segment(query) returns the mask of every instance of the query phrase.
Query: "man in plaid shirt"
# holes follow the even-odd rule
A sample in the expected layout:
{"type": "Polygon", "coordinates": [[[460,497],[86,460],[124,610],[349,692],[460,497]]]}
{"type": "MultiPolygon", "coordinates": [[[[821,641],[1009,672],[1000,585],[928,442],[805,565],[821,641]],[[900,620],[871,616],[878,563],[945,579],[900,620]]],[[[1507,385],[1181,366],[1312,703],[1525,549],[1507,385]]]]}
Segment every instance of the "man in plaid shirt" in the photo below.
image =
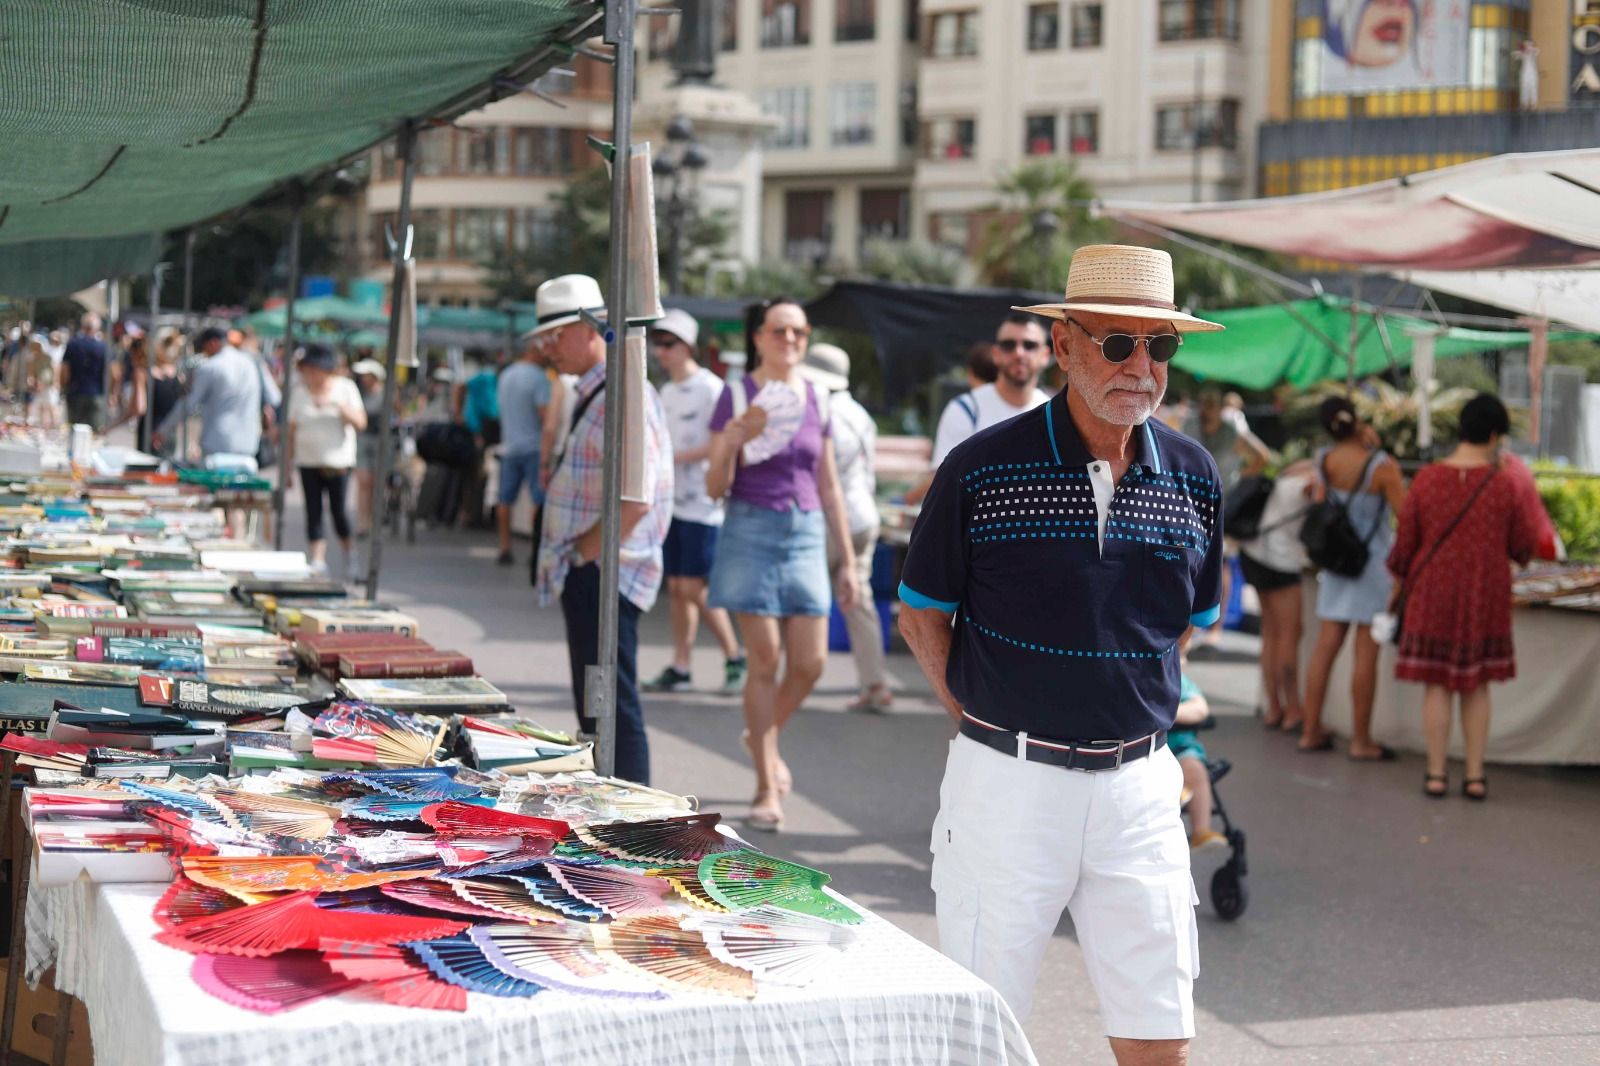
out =
{"type": "MultiPolygon", "coordinates": [[[[581,728],[592,733],[597,724],[585,715],[584,672],[598,661],[602,487],[604,445],[606,348],[605,339],[580,317],[580,310],[603,311],[604,302],[594,278],[571,274],[544,282],[536,293],[539,323],[529,336],[559,373],[577,375],[573,426],[557,459],[546,492],[537,562],[537,589],[541,606],[559,596],[566,627],[573,692],[581,728]]],[[[663,576],[662,546],[670,523],[673,504],[673,458],[662,407],[654,387],[644,383],[644,502],[623,501],[621,515],[615,775],[644,784],[649,783],[649,755],[637,680],[637,627],[639,615],[654,604],[663,576]]]]}

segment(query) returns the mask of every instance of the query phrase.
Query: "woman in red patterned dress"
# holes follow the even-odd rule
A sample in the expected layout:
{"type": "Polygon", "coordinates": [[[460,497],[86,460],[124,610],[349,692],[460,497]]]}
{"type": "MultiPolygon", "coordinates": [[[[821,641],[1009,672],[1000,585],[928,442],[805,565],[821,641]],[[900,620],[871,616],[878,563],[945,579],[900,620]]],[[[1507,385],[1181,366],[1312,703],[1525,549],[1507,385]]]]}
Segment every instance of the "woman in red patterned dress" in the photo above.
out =
{"type": "Polygon", "coordinates": [[[1515,677],[1511,613],[1511,574],[1507,559],[1527,562],[1534,548],[1535,528],[1499,448],[1510,427],[1506,408],[1495,396],[1480,393],[1462,409],[1459,444],[1448,457],[1420,471],[1405,502],[1388,566],[1406,596],[1396,668],[1397,679],[1425,684],[1423,708],[1427,753],[1426,795],[1438,798],[1448,793],[1446,766],[1453,696],[1460,696],[1466,770],[1462,791],[1471,800],[1487,798],[1484,764],[1490,712],[1488,683],[1515,677]]]}

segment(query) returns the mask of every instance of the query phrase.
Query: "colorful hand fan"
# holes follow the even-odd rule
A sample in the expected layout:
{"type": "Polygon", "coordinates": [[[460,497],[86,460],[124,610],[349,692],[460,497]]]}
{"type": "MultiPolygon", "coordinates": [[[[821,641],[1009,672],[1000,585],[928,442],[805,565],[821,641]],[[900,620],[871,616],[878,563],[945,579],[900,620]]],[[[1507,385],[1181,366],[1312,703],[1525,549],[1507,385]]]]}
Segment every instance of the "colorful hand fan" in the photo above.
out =
{"type": "Polygon", "coordinates": [[[448,871],[449,876],[459,878],[475,878],[516,873],[537,867],[550,856],[554,843],[546,837],[522,837],[520,845],[514,850],[497,854],[468,865],[455,867],[448,871]]]}
{"type": "Polygon", "coordinates": [[[406,945],[435,977],[470,991],[511,998],[528,998],[544,990],[543,986],[506,972],[493,965],[474,941],[465,934],[453,937],[414,943],[406,945]]]}
{"type": "Polygon", "coordinates": [[[294,948],[318,948],[326,938],[351,943],[395,943],[454,935],[466,928],[466,923],[438,918],[323,910],[314,903],[315,893],[303,892],[193,920],[178,928],[158,932],[157,941],[189,952],[257,956],[270,955],[294,948]]]}
{"type": "Polygon", "coordinates": [[[180,875],[176,877],[155,905],[153,915],[158,924],[164,929],[173,929],[195,920],[238,908],[245,905],[231,894],[190,880],[180,875]]]}
{"type": "Polygon", "coordinates": [[[317,906],[326,911],[352,911],[365,913],[416,916],[419,910],[382,892],[384,885],[348,891],[319,893],[315,900],[317,906]]]}
{"type": "Polygon", "coordinates": [[[337,808],[284,796],[266,795],[234,789],[216,789],[209,794],[224,808],[224,818],[237,828],[255,832],[314,840],[324,839],[332,830],[339,815],[337,808]]]}
{"type": "Polygon", "coordinates": [[[520,884],[536,899],[547,906],[552,907],[567,917],[587,921],[599,921],[606,917],[605,912],[590,902],[571,893],[566,886],[551,875],[544,863],[515,874],[506,875],[505,879],[520,884]]]}
{"type": "Polygon", "coordinates": [[[679,896],[696,908],[719,913],[726,912],[728,908],[711,896],[699,879],[697,867],[690,867],[655,869],[651,871],[652,875],[667,880],[679,896]]]}
{"type": "Polygon", "coordinates": [[[826,920],[778,908],[764,906],[733,914],[703,914],[690,917],[682,926],[700,932],[711,954],[727,963],[752,972],[759,980],[795,986],[810,985],[835,965],[842,951],[857,939],[853,930],[826,920]]]}
{"type": "Polygon", "coordinates": [[[415,974],[377,982],[369,986],[388,1004],[419,1008],[465,1011],[468,1005],[466,990],[435,978],[419,965],[415,974]]]}
{"type": "Polygon", "coordinates": [[[426,870],[353,871],[343,868],[317,856],[202,856],[184,856],[182,861],[185,874],[194,881],[235,894],[311,890],[344,891],[424,876],[432,871],[426,870]]]}
{"type": "Polygon", "coordinates": [[[742,844],[716,830],[721,816],[715,813],[699,813],[685,816],[638,822],[618,822],[577,826],[573,831],[578,838],[608,855],[631,861],[678,865],[699,862],[709,854],[741,850],[742,844]]]}
{"type": "Polygon", "coordinates": [[[411,906],[440,913],[460,914],[479,917],[486,917],[502,921],[508,916],[505,911],[473,903],[463,898],[450,883],[428,879],[420,879],[393,883],[381,886],[380,891],[411,906]]]}
{"type": "MultiPolygon", "coordinates": [[[[344,812],[345,817],[353,819],[378,822],[421,821],[421,813],[427,807],[438,802],[434,799],[418,800],[399,800],[381,796],[373,797],[364,797],[347,805],[344,812]]],[[[456,802],[485,807],[493,807],[495,801],[489,797],[461,797],[456,802]]]]}
{"type": "Polygon", "coordinates": [[[419,766],[432,757],[442,737],[445,725],[442,720],[424,718],[353,701],[340,701],[332,704],[313,721],[312,754],[319,758],[334,759],[412,767],[419,766]]]}
{"type": "Polygon", "coordinates": [[[323,780],[336,784],[349,784],[399,800],[437,802],[448,799],[462,799],[479,795],[480,789],[474,785],[458,782],[453,778],[458,768],[452,767],[376,769],[368,771],[330,773],[323,780]]]}
{"type": "Polygon", "coordinates": [[[607,961],[614,959],[648,977],[662,982],[668,986],[752,998],[756,991],[753,977],[748,971],[719,960],[711,954],[703,937],[698,932],[682,929],[674,918],[663,916],[647,916],[592,928],[591,932],[597,949],[607,961]]]}
{"type": "Polygon", "coordinates": [[[592,866],[571,866],[558,863],[547,863],[543,869],[571,894],[595,906],[614,918],[671,912],[674,908],[669,899],[672,887],[667,881],[618,869],[592,866]]]}
{"type": "Polygon", "coordinates": [[[664,994],[656,983],[608,966],[594,949],[593,942],[584,930],[570,925],[562,927],[495,924],[474,927],[468,935],[490,962],[503,971],[549,988],[570,992],[633,998],[662,998],[664,994]]]}
{"type": "Polygon", "coordinates": [[[234,1005],[264,1013],[272,1013],[341,992],[359,983],[350,978],[336,973],[316,953],[294,951],[266,958],[246,958],[227,955],[202,954],[195,958],[191,972],[196,983],[207,992],[234,1005]]]}
{"type": "Polygon", "coordinates": [[[743,446],[742,452],[745,465],[752,465],[766,461],[780,452],[789,444],[801,427],[806,413],[806,403],[800,392],[784,383],[774,381],[766,383],[749,402],[751,406],[764,408],[768,417],[761,433],[743,446]]]}
{"type": "Polygon", "coordinates": [[[325,940],[321,952],[325,963],[335,972],[359,981],[378,981],[415,975],[423,971],[396,945],[357,945],[325,940]]]}
{"type": "Polygon", "coordinates": [[[466,836],[503,836],[544,837],[554,842],[568,833],[569,823],[479,807],[456,801],[448,801],[426,807],[421,812],[422,821],[441,831],[466,836]]]}
{"type": "Polygon", "coordinates": [[[323,957],[328,966],[336,972],[362,982],[362,987],[392,1004],[425,1008],[464,1011],[468,1005],[465,989],[439,980],[428,973],[427,969],[398,947],[336,944],[324,949],[323,957]]]}
{"type": "Polygon", "coordinates": [[[697,869],[699,879],[711,897],[733,910],[743,910],[767,904],[845,924],[861,922],[860,914],[822,891],[829,878],[824,872],[757,852],[746,850],[709,856],[700,862],[697,869]]]}
{"type": "Polygon", "coordinates": [[[124,779],[120,783],[122,788],[153,801],[161,806],[198,820],[218,824],[226,824],[226,817],[222,807],[205,795],[154,786],[124,779]]]}
{"type": "MultiPolygon", "coordinates": [[[[460,899],[477,907],[497,912],[502,916],[533,922],[562,923],[566,920],[566,911],[551,904],[536,894],[530,887],[507,880],[452,880],[447,882],[460,899]]],[[[575,905],[586,909],[586,914],[598,915],[598,910],[580,901],[574,901],[575,905]]]]}

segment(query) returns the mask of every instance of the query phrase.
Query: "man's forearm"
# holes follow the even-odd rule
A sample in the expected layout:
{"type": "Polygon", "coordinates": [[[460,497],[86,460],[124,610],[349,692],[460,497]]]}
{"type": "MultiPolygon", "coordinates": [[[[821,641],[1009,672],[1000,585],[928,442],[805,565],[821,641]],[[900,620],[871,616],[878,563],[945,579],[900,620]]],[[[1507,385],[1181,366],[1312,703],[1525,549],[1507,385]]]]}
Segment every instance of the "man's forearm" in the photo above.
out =
{"type": "Polygon", "coordinates": [[[900,630],[932,687],[934,694],[955,721],[960,723],[962,709],[947,686],[946,673],[952,640],[951,617],[934,608],[914,608],[901,604],[900,630]]]}

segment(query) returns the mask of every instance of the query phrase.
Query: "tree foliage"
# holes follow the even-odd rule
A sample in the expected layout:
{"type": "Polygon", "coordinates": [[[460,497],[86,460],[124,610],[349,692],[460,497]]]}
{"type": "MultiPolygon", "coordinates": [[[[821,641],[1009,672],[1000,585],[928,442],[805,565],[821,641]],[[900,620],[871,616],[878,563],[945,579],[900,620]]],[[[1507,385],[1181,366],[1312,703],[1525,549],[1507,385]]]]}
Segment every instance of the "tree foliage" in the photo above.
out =
{"type": "Polygon", "coordinates": [[[1069,162],[1055,158],[1026,162],[1001,177],[996,187],[1000,196],[981,238],[976,258],[981,280],[996,287],[1064,291],[1071,254],[1078,246],[1104,240],[1109,229],[1103,221],[1092,218],[1087,205],[1096,197],[1093,185],[1069,162]]]}
{"type": "Polygon", "coordinates": [[[961,257],[949,248],[922,242],[873,239],[866,241],[857,274],[876,280],[932,285],[953,286],[960,280],[963,264],[961,257]]]}
{"type": "MultiPolygon", "coordinates": [[[[196,228],[192,296],[194,309],[202,311],[212,307],[260,307],[268,297],[287,295],[290,208],[280,205],[246,210],[233,217],[196,228]]],[[[334,203],[321,202],[306,205],[302,211],[300,276],[336,273],[342,261],[334,203]]],[[[174,266],[167,274],[162,293],[162,306],[180,306],[185,234],[180,231],[168,235],[163,258],[174,266]]],[[[146,305],[145,278],[134,279],[131,296],[137,307],[146,305]]]]}

